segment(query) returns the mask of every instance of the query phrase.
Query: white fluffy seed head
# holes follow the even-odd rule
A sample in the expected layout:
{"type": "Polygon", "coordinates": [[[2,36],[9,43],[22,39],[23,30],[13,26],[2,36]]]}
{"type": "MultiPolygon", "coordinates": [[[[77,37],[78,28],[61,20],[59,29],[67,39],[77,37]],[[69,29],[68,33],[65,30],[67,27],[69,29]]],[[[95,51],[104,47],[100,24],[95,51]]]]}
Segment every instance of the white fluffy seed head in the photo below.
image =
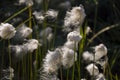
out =
{"type": "Polygon", "coordinates": [[[65,2],[62,2],[57,6],[61,9],[67,10],[71,8],[71,2],[69,1],[63,1],[65,2]]]}
{"type": "Polygon", "coordinates": [[[38,22],[39,23],[41,24],[41,22],[42,24],[45,18],[43,15],[43,12],[39,12],[35,11],[34,13],[33,11],[33,16],[34,14],[35,18],[38,22]]]}
{"type": "Polygon", "coordinates": [[[75,50],[75,49],[78,50],[78,42],[72,41],[67,41],[64,45],[64,47],[66,47],[70,49],[75,50]]]}
{"type": "Polygon", "coordinates": [[[59,49],[54,50],[56,51],[48,51],[48,52],[44,60],[43,69],[44,67],[44,72],[48,73],[52,73],[56,72],[61,65],[61,61],[62,55],[59,50],[59,49]]]}
{"type": "Polygon", "coordinates": [[[53,33],[50,33],[47,38],[48,42],[51,42],[53,38],[53,33]]]}
{"type": "Polygon", "coordinates": [[[51,27],[47,27],[40,32],[40,37],[47,38],[49,35],[50,34],[52,33],[52,28],[51,27]]]}
{"type": "Polygon", "coordinates": [[[93,31],[91,29],[88,25],[86,29],[86,34],[88,34],[93,31]]]}
{"type": "Polygon", "coordinates": [[[50,27],[46,27],[48,28],[43,29],[40,33],[41,42],[44,43],[46,42],[41,40],[45,40],[45,38],[48,42],[52,42],[51,41],[53,38],[52,28],[50,27]]]}
{"type": "Polygon", "coordinates": [[[16,38],[20,38],[24,39],[28,37],[33,31],[33,30],[25,25],[23,25],[19,28],[18,28],[15,36],[16,38]]]}
{"type": "Polygon", "coordinates": [[[73,29],[71,28],[75,29],[79,28],[80,24],[81,26],[83,22],[86,15],[84,9],[85,8],[81,5],[78,7],[73,7],[71,11],[69,13],[67,10],[66,16],[64,20],[64,29],[72,31],[71,30],[73,29]],[[72,25],[72,28],[71,27],[72,25]]]}
{"type": "Polygon", "coordinates": [[[14,61],[16,62],[20,60],[28,53],[32,53],[35,49],[37,49],[39,44],[37,40],[33,39],[29,39],[31,40],[28,40],[28,42],[22,45],[10,45],[9,48],[11,52],[13,57],[18,60],[14,61]]]}
{"type": "Polygon", "coordinates": [[[45,17],[49,19],[56,19],[58,15],[58,11],[52,10],[54,9],[49,9],[46,13],[45,17]]]}
{"type": "Polygon", "coordinates": [[[87,51],[82,54],[84,55],[82,55],[84,60],[88,62],[91,61],[95,60],[94,59],[94,55],[91,53],[87,51]]]}
{"type": "Polygon", "coordinates": [[[101,65],[103,69],[105,69],[108,63],[108,57],[106,55],[104,59],[100,59],[97,61],[95,62],[100,65],[101,65]]]}
{"type": "Polygon", "coordinates": [[[13,68],[9,66],[10,67],[6,69],[2,69],[2,71],[1,71],[4,76],[2,76],[4,77],[0,79],[3,80],[8,80],[14,78],[14,69],[13,68]]]}
{"type": "Polygon", "coordinates": [[[95,80],[106,80],[103,74],[101,72],[96,78],[95,80]]]}
{"type": "Polygon", "coordinates": [[[11,52],[14,60],[15,59],[17,59],[13,62],[17,62],[23,58],[23,55],[24,57],[27,53],[27,48],[22,45],[11,45],[10,44],[9,49],[11,52]]]}
{"type": "Polygon", "coordinates": [[[63,47],[62,50],[63,55],[62,56],[62,64],[65,68],[69,68],[73,66],[71,65],[73,65],[76,60],[77,62],[77,53],[73,50],[66,47],[63,47]]]}
{"type": "Polygon", "coordinates": [[[79,42],[82,38],[82,37],[79,32],[75,31],[71,31],[73,32],[68,33],[67,38],[67,40],[72,41],[79,42]]]}
{"type": "Polygon", "coordinates": [[[10,39],[15,36],[16,31],[14,27],[12,27],[14,26],[8,23],[1,23],[0,26],[0,37],[4,39],[10,39]]]}
{"type": "Polygon", "coordinates": [[[30,39],[29,41],[28,39],[28,42],[24,44],[24,47],[26,47],[28,52],[32,52],[36,49],[37,49],[39,44],[38,40],[34,39],[30,39]]]}
{"type": "Polygon", "coordinates": [[[19,5],[24,4],[26,4],[28,6],[32,6],[34,4],[33,1],[34,0],[19,0],[19,5]]]}
{"type": "Polygon", "coordinates": [[[89,73],[91,76],[97,76],[99,74],[99,70],[97,66],[94,64],[93,63],[89,64],[86,68],[86,69],[89,73]]]}
{"type": "Polygon", "coordinates": [[[99,45],[95,47],[95,60],[98,60],[104,56],[107,55],[107,49],[105,45],[103,44],[99,44],[99,45]]]}

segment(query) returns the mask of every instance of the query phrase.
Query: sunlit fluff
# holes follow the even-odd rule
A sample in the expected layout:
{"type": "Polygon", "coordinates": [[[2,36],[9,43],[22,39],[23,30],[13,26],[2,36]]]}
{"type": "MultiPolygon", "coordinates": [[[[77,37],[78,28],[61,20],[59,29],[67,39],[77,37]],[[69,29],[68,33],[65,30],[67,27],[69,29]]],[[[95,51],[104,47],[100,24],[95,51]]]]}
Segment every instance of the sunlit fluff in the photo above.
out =
{"type": "Polygon", "coordinates": [[[33,4],[33,0],[19,0],[19,5],[24,4],[26,4],[28,6],[32,6],[33,4]]]}
{"type": "Polygon", "coordinates": [[[84,60],[90,62],[88,61],[93,61],[94,59],[94,55],[91,53],[87,51],[85,51],[82,56],[83,56],[83,58],[84,60]]]}
{"type": "Polygon", "coordinates": [[[16,31],[14,27],[12,27],[14,26],[8,23],[1,23],[0,26],[0,37],[4,39],[10,39],[15,36],[16,31]]]}
{"type": "Polygon", "coordinates": [[[40,37],[46,37],[52,32],[52,28],[48,27],[44,29],[40,32],[40,37]]]}
{"type": "Polygon", "coordinates": [[[66,10],[67,10],[71,8],[71,2],[69,1],[66,1],[62,2],[58,5],[59,7],[60,8],[66,10]]]}
{"type": "Polygon", "coordinates": [[[27,48],[22,45],[10,45],[9,48],[11,52],[14,59],[18,59],[15,61],[22,59],[25,54],[26,56],[27,52],[27,48]]]}
{"type": "Polygon", "coordinates": [[[39,44],[37,40],[35,39],[31,39],[29,40],[28,41],[28,42],[22,45],[10,45],[9,48],[11,52],[13,57],[17,59],[16,61],[22,59],[24,55],[25,56],[27,53],[32,52],[36,49],[37,49],[39,44]]]}
{"type": "Polygon", "coordinates": [[[73,66],[74,62],[77,61],[77,53],[73,50],[66,47],[63,47],[61,51],[62,51],[63,55],[62,56],[62,65],[66,68],[71,68],[69,67],[73,66]]]}
{"type": "Polygon", "coordinates": [[[79,28],[80,24],[81,26],[83,22],[86,15],[84,9],[85,8],[81,5],[78,7],[73,7],[71,11],[69,11],[71,12],[67,11],[66,16],[64,19],[64,29],[71,31],[72,29],[76,29],[79,28]]]}
{"type": "Polygon", "coordinates": [[[99,74],[99,70],[97,66],[94,64],[93,63],[89,64],[86,68],[86,69],[89,73],[91,76],[97,76],[99,74]]]}
{"type": "Polygon", "coordinates": [[[45,17],[51,20],[56,19],[58,15],[58,11],[52,10],[54,9],[50,9],[46,12],[45,17]]]}
{"type": "Polygon", "coordinates": [[[73,50],[77,50],[78,48],[78,42],[72,41],[68,41],[66,42],[65,42],[64,46],[68,48],[73,50]]]}
{"type": "Polygon", "coordinates": [[[91,29],[89,26],[88,27],[87,25],[86,32],[84,33],[88,34],[93,31],[91,29]]]}
{"type": "Polygon", "coordinates": [[[67,38],[67,40],[72,41],[79,42],[82,38],[82,37],[79,32],[75,31],[71,31],[73,32],[68,33],[67,38]]]}
{"type": "Polygon", "coordinates": [[[106,56],[102,59],[100,59],[95,62],[100,65],[101,65],[102,68],[105,69],[108,63],[108,57],[106,56]]]}
{"type": "Polygon", "coordinates": [[[107,49],[105,45],[103,44],[99,44],[99,45],[95,47],[95,60],[97,60],[106,55],[107,55],[107,49]]]}
{"type": "Polygon", "coordinates": [[[40,45],[38,41],[39,40],[34,39],[30,39],[29,41],[28,39],[28,42],[22,46],[26,47],[28,52],[32,52],[39,47],[37,46],[40,45]]]}
{"type": "Polygon", "coordinates": [[[60,80],[57,76],[57,72],[55,73],[48,73],[41,71],[40,72],[40,79],[38,80],[60,80]]]}
{"type": "Polygon", "coordinates": [[[103,74],[101,72],[96,78],[95,80],[106,80],[103,74]]]}
{"type": "Polygon", "coordinates": [[[41,24],[41,22],[42,24],[45,18],[43,15],[43,14],[42,10],[41,12],[34,11],[36,12],[33,12],[33,14],[35,17],[35,18],[38,22],[39,23],[41,24]]]}
{"type": "Polygon", "coordinates": [[[43,71],[47,73],[53,73],[57,71],[61,64],[61,60],[62,56],[59,50],[59,49],[54,50],[56,51],[49,51],[48,49],[48,52],[44,60],[43,66],[44,70],[43,71]]]}
{"type": "MultiPolygon", "coordinates": [[[[40,38],[42,38],[44,40],[46,39],[50,42],[51,41],[53,37],[52,28],[48,27],[44,29],[40,32],[40,38]]],[[[43,42],[44,42],[44,41],[43,41],[43,42]]]]}
{"type": "Polygon", "coordinates": [[[22,26],[18,28],[14,38],[17,40],[24,39],[25,39],[32,33],[32,29],[26,26],[27,25],[22,25],[22,26]]]}
{"type": "Polygon", "coordinates": [[[3,69],[1,73],[2,73],[3,77],[2,76],[1,80],[9,80],[13,78],[14,78],[14,69],[11,67],[10,67],[6,69],[3,69]]]}

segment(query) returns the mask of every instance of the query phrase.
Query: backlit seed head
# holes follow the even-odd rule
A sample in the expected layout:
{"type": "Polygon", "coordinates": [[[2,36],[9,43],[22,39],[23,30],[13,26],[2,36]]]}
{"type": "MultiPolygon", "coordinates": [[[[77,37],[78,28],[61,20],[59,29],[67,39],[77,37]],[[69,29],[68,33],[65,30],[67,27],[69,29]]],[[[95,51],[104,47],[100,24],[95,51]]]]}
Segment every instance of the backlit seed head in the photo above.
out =
{"type": "Polygon", "coordinates": [[[61,64],[61,60],[62,56],[58,48],[54,51],[48,51],[48,52],[44,60],[43,66],[44,70],[44,72],[49,73],[53,73],[57,71],[61,64]]]}
{"type": "Polygon", "coordinates": [[[103,44],[99,44],[99,45],[95,47],[95,60],[97,60],[106,55],[107,55],[107,49],[105,45],[103,44]]]}
{"type": "Polygon", "coordinates": [[[79,32],[75,31],[71,31],[73,32],[68,33],[67,38],[67,40],[72,41],[79,42],[82,38],[82,37],[79,32]]]}
{"type": "Polygon", "coordinates": [[[95,60],[94,59],[94,55],[91,53],[87,51],[85,51],[82,56],[83,56],[83,59],[88,62],[95,60]]]}
{"type": "Polygon", "coordinates": [[[63,47],[62,50],[62,54],[63,52],[62,57],[62,65],[66,68],[71,68],[69,67],[73,66],[74,62],[77,61],[77,53],[73,50],[66,47],[63,47]]]}
{"type": "Polygon", "coordinates": [[[15,36],[16,31],[14,27],[12,27],[14,26],[8,23],[1,23],[0,26],[0,37],[4,39],[10,39],[15,36]]]}
{"type": "Polygon", "coordinates": [[[86,69],[89,73],[91,76],[97,76],[99,74],[99,70],[97,66],[94,64],[93,63],[89,64],[86,68],[86,69]]]}
{"type": "Polygon", "coordinates": [[[79,28],[79,26],[81,26],[84,20],[86,15],[84,9],[85,8],[81,5],[78,7],[73,7],[71,11],[69,12],[68,10],[66,13],[66,17],[64,19],[64,28],[63,26],[64,29],[62,30],[69,32],[73,30],[75,30],[79,28]]]}

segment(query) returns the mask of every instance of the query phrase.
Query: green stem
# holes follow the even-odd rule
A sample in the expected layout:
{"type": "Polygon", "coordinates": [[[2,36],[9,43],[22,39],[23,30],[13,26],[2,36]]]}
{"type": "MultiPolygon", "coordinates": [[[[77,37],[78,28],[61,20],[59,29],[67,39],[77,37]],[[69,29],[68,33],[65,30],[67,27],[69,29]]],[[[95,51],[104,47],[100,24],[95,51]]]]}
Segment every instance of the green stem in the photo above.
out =
{"type": "Polygon", "coordinates": [[[60,72],[61,80],[62,80],[63,76],[62,78],[62,68],[60,68],[60,72]]]}
{"type": "MultiPolygon", "coordinates": [[[[9,54],[8,52],[9,56],[9,66],[11,67],[12,66],[11,55],[11,50],[9,48],[9,54]]],[[[12,80],[12,74],[10,72],[10,80],[12,80]]],[[[10,40],[8,40],[8,44],[10,45],[10,40]]]]}
{"type": "Polygon", "coordinates": [[[67,71],[67,75],[66,80],[69,80],[68,76],[69,78],[69,68],[67,71]]]}
{"type": "Polygon", "coordinates": [[[48,9],[48,4],[49,0],[44,0],[43,3],[44,11],[46,12],[48,9]]]}
{"type": "Polygon", "coordinates": [[[20,27],[24,24],[31,20],[32,19],[34,18],[32,17],[30,18],[29,18],[23,22],[19,24],[16,28],[16,29],[20,27]]]}
{"type": "Polygon", "coordinates": [[[105,32],[113,28],[120,26],[120,23],[119,23],[109,26],[106,27],[101,30],[94,35],[89,41],[87,45],[88,45],[98,36],[104,32],[105,32]]]}
{"type": "Polygon", "coordinates": [[[10,17],[3,22],[5,23],[9,21],[15,17],[29,8],[29,6],[26,7],[18,12],[14,14],[10,17]]]}
{"type": "Polygon", "coordinates": [[[74,77],[75,65],[73,65],[72,76],[72,80],[74,80],[74,77]]]}
{"type": "Polygon", "coordinates": [[[95,10],[94,23],[94,27],[93,31],[95,31],[97,21],[97,17],[98,5],[98,1],[96,0],[94,0],[96,7],[95,6],[95,10]]]}
{"type": "MultiPolygon", "coordinates": [[[[29,56],[30,64],[29,68],[30,66],[30,80],[32,80],[33,76],[32,71],[32,54],[30,54],[29,56]]],[[[29,18],[31,18],[32,18],[32,6],[29,6],[28,10],[29,12],[29,18]]],[[[30,19],[29,22],[29,27],[32,28],[32,20],[30,19]]],[[[30,35],[30,38],[32,38],[32,35],[30,35]]]]}

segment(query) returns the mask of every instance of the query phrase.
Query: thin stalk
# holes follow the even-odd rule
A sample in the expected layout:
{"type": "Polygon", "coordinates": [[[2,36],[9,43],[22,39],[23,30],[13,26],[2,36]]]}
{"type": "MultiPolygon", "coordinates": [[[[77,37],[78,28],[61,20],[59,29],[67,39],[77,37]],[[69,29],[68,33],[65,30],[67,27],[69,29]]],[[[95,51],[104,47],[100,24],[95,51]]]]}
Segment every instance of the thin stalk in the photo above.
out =
{"type": "Polygon", "coordinates": [[[29,6],[26,7],[18,12],[17,12],[10,17],[3,22],[5,23],[9,21],[15,17],[23,12],[29,8],[29,6]]]}
{"type": "Polygon", "coordinates": [[[75,73],[74,75],[75,69],[75,65],[73,65],[72,74],[72,80],[74,80],[74,77],[75,73]]]}
{"type": "Polygon", "coordinates": [[[69,69],[67,69],[67,73],[66,80],[69,80],[69,77],[68,79],[69,75],[69,69]]]}
{"type": "Polygon", "coordinates": [[[63,80],[62,73],[62,68],[60,68],[60,74],[61,80],[63,80]]]}
{"type": "Polygon", "coordinates": [[[20,27],[24,24],[31,20],[32,19],[34,18],[32,17],[29,18],[23,22],[19,24],[16,28],[16,29],[20,27]]]}
{"type": "MultiPolygon", "coordinates": [[[[79,53],[78,66],[78,74],[80,80],[81,78],[81,60],[80,62],[81,58],[81,54],[83,50],[83,40],[81,40],[79,46],[79,53]]],[[[80,34],[83,38],[83,29],[80,25],[80,34]]]]}
{"type": "MultiPolygon", "coordinates": [[[[30,63],[30,67],[29,65],[30,69],[30,80],[32,80],[33,76],[32,72],[33,74],[32,69],[32,54],[30,54],[29,57],[30,63]]],[[[28,10],[29,12],[29,18],[31,18],[32,18],[32,6],[29,6],[28,10]]],[[[32,20],[30,19],[29,22],[29,27],[32,28],[32,20]]],[[[30,35],[30,38],[32,38],[32,35],[30,35]]]]}
{"type": "MultiPolygon", "coordinates": [[[[46,12],[48,8],[48,0],[44,0],[43,3],[43,8],[44,12],[46,12]]],[[[43,34],[43,39],[41,40],[43,40],[45,44],[43,52],[43,55],[46,51],[47,46],[46,41],[46,37],[48,36],[45,36],[46,34],[47,33],[43,34]]],[[[43,23],[43,28],[44,30],[47,26],[47,23],[46,18],[43,23]]]]}
{"type": "Polygon", "coordinates": [[[42,9],[46,12],[48,9],[48,4],[49,0],[44,0],[43,3],[43,8],[45,9],[42,9]]]}
{"type": "Polygon", "coordinates": [[[20,72],[21,71],[20,68],[20,61],[17,65],[18,72],[17,75],[21,75],[20,72]]]}
{"type": "Polygon", "coordinates": [[[32,15],[32,6],[31,6],[27,9],[29,9],[29,16],[30,20],[29,21],[29,27],[32,28],[32,19],[31,21],[32,15]]]}
{"type": "MultiPolygon", "coordinates": [[[[24,57],[23,56],[22,67],[23,75],[27,74],[26,73],[26,61],[24,57]]],[[[25,78],[24,75],[23,77],[25,78]]]]}
{"type": "Polygon", "coordinates": [[[81,71],[81,67],[82,65],[80,59],[81,61],[81,57],[85,46],[86,36],[87,23],[86,22],[84,30],[81,26],[80,29],[80,34],[82,37],[82,38],[79,45],[79,57],[77,65],[78,67],[78,74],[79,80],[81,79],[81,73],[80,75],[81,71]]]}
{"type": "MultiPolygon", "coordinates": [[[[11,60],[11,52],[9,48],[9,54],[8,52],[9,56],[9,65],[10,67],[12,63],[11,60]]],[[[10,45],[10,40],[8,40],[8,44],[10,45]]]]}
{"type": "Polygon", "coordinates": [[[94,35],[89,41],[87,45],[89,45],[96,37],[105,32],[113,28],[120,26],[120,23],[119,23],[109,26],[106,27],[101,30],[94,35]]]}
{"type": "MultiPolygon", "coordinates": [[[[1,65],[3,68],[4,64],[4,59],[5,53],[4,55],[5,51],[4,53],[5,43],[5,41],[3,41],[3,45],[1,46],[3,46],[2,53],[2,65],[1,65]]],[[[1,76],[0,75],[0,77],[1,77],[1,76]]]]}
{"type": "MultiPolygon", "coordinates": [[[[10,48],[8,53],[9,55],[9,65],[11,68],[12,64],[11,57],[11,53],[10,48]]],[[[12,74],[10,72],[10,80],[12,80],[12,74]]],[[[8,44],[10,45],[10,40],[8,40],[8,44]]]]}
{"type": "MultiPolygon", "coordinates": [[[[35,60],[36,61],[35,66],[35,71],[34,76],[35,74],[34,79],[35,80],[37,80],[37,75],[38,65],[38,61],[39,53],[39,49],[37,49],[35,53],[36,53],[35,60]]],[[[35,30],[37,37],[36,35],[38,41],[39,38],[38,33],[38,32],[37,28],[36,31],[35,30]]],[[[34,18],[31,20],[33,20],[33,24],[36,25],[37,25],[35,22],[34,18]]],[[[41,53],[40,54],[41,56],[41,53]]]]}
{"type": "Polygon", "coordinates": [[[110,80],[114,80],[112,78],[111,68],[110,70],[110,65],[108,63],[108,72],[110,80]]]}
{"type": "Polygon", "coordinates": [[[54,29],[54,37],[52,43],[52,48],[54,48],[55,44],[55,40],[57,33],[57,26],[55,26],[54,29]]]}
{"type": "MultiPolygon", "coordinates": [[[[81,50],[82,49],[79,49],[79,53],[78,66],[78,74],[79,80],[81,79],[81,60],[80,62],[81,58],[81,52],[80,54],[81,50]]],[[[79,46],[80,48],[80,45],[79,46]]]]}
{"type": "MultiPolygon", "coordinates": [[[[75,70],[75,65],[73,65],[72,77],[72,80],[74,80],[74,78],[75,72],[74,74],[75,70]]],[[[74,62],[75,60],[75,59],[76,47],[77,42],[73,42],[75,43],[74,46],[74,62]]]]}
{"type": "MultiPolygon", "coordinates": [[[[94,80],[94,74],[95,76],[94,69],[95,64],[93,64],[93,69],[92,76],[93,74],[92,79],[93,80],[94,80]]],[[[93,56],[93,61],[95,61],[95,53],[93,56]]]]}
{"type": "Polygon", "coordinates": [[[35,61],[35,67],[34,65],[35,69],[34,80],[37,80],[37,76],[38,64],[38,50],[37,48],[36,55],[36,61],[35,59],[36,63],[35,61]]]}
{"type": "Polygon", "coordinates": [[[115,80],[119,80],[117,74],[115,77],[115,80]]]}
{"type": "Polygon", "coordinates": [[[81,69],[80,61],[77,61],[76,63],[78,70],[78,79],[80,80],[81,78],[81,76],[80,71],[81,73],[80,67],[81,69]]]}
{"type": "Polygon", "coordinates": [[[95,6],[95,10],[94,23],[94,27],[93,31],[95,31],[97,21],[97,17],[98,5],[98,1],[96,0],[94,0],[96,7],[95,6]]]}

